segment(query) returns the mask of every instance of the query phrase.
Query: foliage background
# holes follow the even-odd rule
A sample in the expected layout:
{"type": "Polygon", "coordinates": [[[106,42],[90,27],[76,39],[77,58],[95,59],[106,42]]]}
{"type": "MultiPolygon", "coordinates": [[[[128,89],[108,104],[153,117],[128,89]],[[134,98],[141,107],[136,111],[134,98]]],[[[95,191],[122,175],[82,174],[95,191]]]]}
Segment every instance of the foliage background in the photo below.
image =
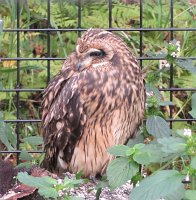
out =
{"type": "MultiPolygon", "coordinates": [[[[27,58],[20,61],[20,70],[19,74],[20,78],[17,77],[17,60],[10,60],[5,58],[17,58],[17,32],[2,31],[2,30],[17,29],[17,1],[13,0],[1,0],[0,13],[0,17],[3,21],[3,29],[0,23],[0,56],[2,60],[0,64],[0,138],[2,142],[0,145],[1,150],[22,150],[20,156],[20,160],[36,163],[40,161],[39,154],[28,154],[27,151],[33,151],[42,150],[42,138],[38,136],[41,133],[40,128],[40,115],[41,109],[40,105],[42,97],[40,90],[46,87],[48,79],[48,62],[46,58],[49,56],[53,58],[50,62],[50,72],[52,78],[60,70],[64,59],[74,50],[76,41],[78,37],[78,33],[77,29],[80,23],[81,28],[88,28],[93,27],[108,28],[109,22],[108,0],[101,0],[98,2],[94,0],[88,1],[81,1],[81,22],[78,18],[78,5],[77,1],[65,0],[51,0],[50,7],[50,27],[55,30],[50,32],[50,37],[47,31],[28,31],[20,32],[19,36],[20,42],[20,58],[27,58]],[[27,122],[15,123],[4,123],[4,120],[10,121],[15,120],[27,120],[27,122]],[[32,91],[27,91],[15,92],[16,87],[23,89],[35,89],[32,91]],[[19,143],[16,143],[16,136],[15,131],[19,133],[17,137],[19,143]],[[48,38],[50,39],[50,52],[48,49],[48,38]],[[68,31],[58,31],[58,29],[68,29],[68,31]]],[[[112,0],[112,28],[132,28],[137,30],[129,31],[114,31],[118,34],[125,40],[138,59],[140,56],[140,27],[140,6],[138,1],[112,0]]],[[[33,0],[21,0],[19,13],[20,17],[20,29],[47,29],[48,25],[47,6],[47,1],[33,0]]],[[[170,28],[171,19],[170,6],[170,0],[151,0],[149,1],[143,1],[143,28],[170,28]]],[[[196,27],[196,10],[195,2],[190,0],[184,1],[176,0],[174,3],[174,16],[173,20],[175,28],[189,28],[196,27]]],[[[170,42],[170,31],[144,31],[142,34],[142,57],[150,57],[155,52],[159,52],[165,49],[165,42],[170,42]]],[[[191,109],[191,96],[193,92],[184,90],[173,92],[173,119],[191,119],[193,118],[189,112],[191,109]]],[[[153,76],[155,70],[160,70],[160,61],[156,59],[147,59],[142,61],[142,67],[148,70],[147,77],[147,81],[150,81],[159,88],[170,88],[170,69],[159,74],[157,78],[153,76]]],[[[181,57],[190,58],[195,57],[196,53],[195,43],[196,35],[194,31],[174,31],[174,39],[181,41],[181,57]]],[[[180,68],[174,68],[174,88],[195,88],[196,84],[196,74],[180,68]]],[[[173,122],[173,129],[187,128],[196,129],[194,122],[187,122],[173,122]]],[[[159,115],[169,118],[169,103],[159,108],[159,115]]],[[[170,92],[161,92],[161,99],[166,102],[170,102],[170,92]]],[[[9,154],[15,163],[16,162],[15,155],[9,154]]],[[[2,154],[3,158],[8,154],[2,154]]]]}

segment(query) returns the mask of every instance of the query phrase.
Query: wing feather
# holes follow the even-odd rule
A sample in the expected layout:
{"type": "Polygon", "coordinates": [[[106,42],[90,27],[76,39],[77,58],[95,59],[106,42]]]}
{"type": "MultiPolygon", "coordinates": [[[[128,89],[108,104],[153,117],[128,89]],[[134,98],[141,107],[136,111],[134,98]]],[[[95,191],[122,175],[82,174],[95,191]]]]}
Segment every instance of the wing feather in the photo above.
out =
{"type": "Polygon", "coordinates": [[[57,161],[60,150],[64,151],[63,152],[63,158],[62,158],[65,162],[69,162],[71,158],[72,152],[78,139],[80,136],[82,127],[80,123],[82,108],[79,97],[78,85],[78,74],[74,71],[72,66],[66,66],[67,63],[65,62],[63,69],[60,74],[54,77],[47,87],[44,92],[44,96],[42,104],[43,109],[42,116],[43,135],[45,146],[46,155],[43,162],[43,166],[51,171],[55,171],[57,167],[58,162],[57,161]]]}

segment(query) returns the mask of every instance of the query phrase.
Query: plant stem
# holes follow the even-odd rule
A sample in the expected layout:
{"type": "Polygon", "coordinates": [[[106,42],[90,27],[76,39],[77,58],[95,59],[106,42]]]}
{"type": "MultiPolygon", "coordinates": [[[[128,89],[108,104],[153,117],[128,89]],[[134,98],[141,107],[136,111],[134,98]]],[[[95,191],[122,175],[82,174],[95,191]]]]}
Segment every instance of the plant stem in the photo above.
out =
{"type": "Polygon", "coordinates": [[[177,119],[176,118],[180,113],[180,111],[181,113],[183,109],[188,103],[191,99],[191,97],[189,97],[182,107],[180,109],[176,114],[173,119],[177,119]]]}
{"type": "Polygon", "coordinates": [[[171,161],[167,163],[157,170],[157,171],[161,171],[162,170],[168,166],[179,157],[177,156],[175,157],[174,157],[171,161]]]}

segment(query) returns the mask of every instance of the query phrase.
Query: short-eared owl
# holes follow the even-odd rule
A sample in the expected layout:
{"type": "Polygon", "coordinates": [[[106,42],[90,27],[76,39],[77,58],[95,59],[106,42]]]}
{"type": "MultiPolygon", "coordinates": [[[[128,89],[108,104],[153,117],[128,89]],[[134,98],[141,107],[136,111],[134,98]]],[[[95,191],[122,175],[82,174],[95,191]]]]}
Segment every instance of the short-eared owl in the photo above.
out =
{"type": "Polygon", "coordinates": [[[59,170],[59,168],[75,173],[82,170],[85,177],[104,173],[110,160],[114,158],[106,151],[110,147],[119,144],[125,144],[130,138],[134,137],[143,118],[145,106],[145,89],[142,72],[136,60],[123,40],[113,33],[100,29],[89,29],[78,39],[75,50],[67,59],[64,63],[61,72],[53,78],[44,92],[42,121],[43,119],[43,134],[46,154],[44,162],[44,167],[51,171],[59,170]]]}

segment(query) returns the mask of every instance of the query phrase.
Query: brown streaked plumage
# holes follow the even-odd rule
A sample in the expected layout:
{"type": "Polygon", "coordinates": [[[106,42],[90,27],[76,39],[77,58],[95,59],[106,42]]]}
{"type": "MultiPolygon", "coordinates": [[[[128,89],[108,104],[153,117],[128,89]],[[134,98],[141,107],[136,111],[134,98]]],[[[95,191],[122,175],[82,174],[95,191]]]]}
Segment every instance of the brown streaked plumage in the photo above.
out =
{"type": "Polygon", "coordinates": [[[52,172],[60,168],[75,173],[82,170],[85,177],[104,173],[109,162],[113,157],[106,151],[110,147],[119,144],[125,144],[129,138],[134,137],[143,118],[145,106],[145,88],[142,73],[137,61],[121,38],[114,34],[101,29],[88,29],[77,42],[76,49],[67,59],[64,63],[61,71],[49,84],[44,93],[42,121],[43,121],[43,132],[46,154],[43,165],[52,172]]]}

